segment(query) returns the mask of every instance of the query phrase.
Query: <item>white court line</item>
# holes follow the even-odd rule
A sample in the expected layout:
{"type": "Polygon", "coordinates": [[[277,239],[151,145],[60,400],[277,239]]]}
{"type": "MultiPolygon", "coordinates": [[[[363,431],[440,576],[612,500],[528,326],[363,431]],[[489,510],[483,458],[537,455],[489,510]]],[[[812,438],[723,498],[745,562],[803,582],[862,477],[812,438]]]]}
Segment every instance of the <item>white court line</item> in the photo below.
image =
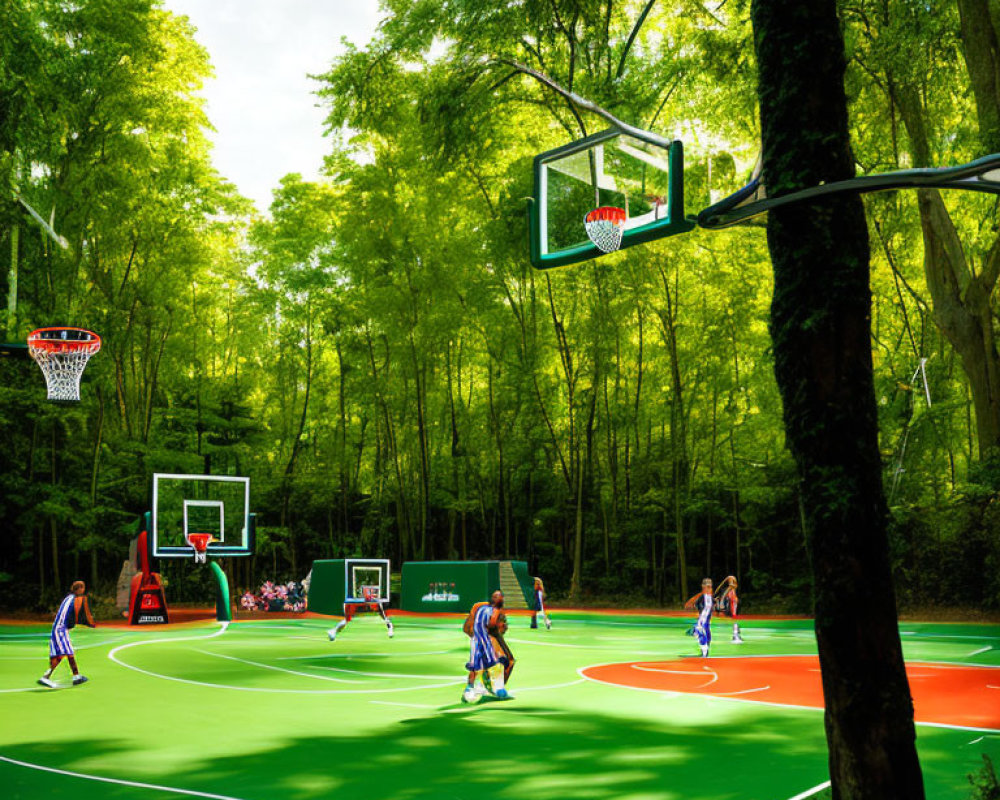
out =
{"type": "Polygon", "coordinates": [[[17,760],[0,755],[0,760],[13,765],[66,776],[88,780],[166,792],[190,796],[208,798],[212,800],[242,800],[231,796],[203,792],[147,783],[98,776],[54,768],[17,760]]]}
{"type": "Polygon", "coordinates": [[[637,664],[630,664],[631,668],[642,671],[653,672],[657,672],[669,674],[688,675],[692,675],[704,677],[706,671],[713,672],[706,667],[703,671],[690,671],[672,670],[650,667],[641,666],[637,664]]]}
{"type": "Polygon", "coordinates": [[[449,650],[428,651],[413,653],[340,653],[317,655],[308,655],[289,657],[279,657],[274,660],[302,660],[336,658],[348,659],[353,658],[388,658],[392,657],[399,658],[418,656],[445,654],[458,650],[466,651],[467,647],[459,647],[449,650]]]}
{"type": "Polygon", "coordinates": [[[710,673],[711,677],[707,682],[691,687],[694,689],[699,689],[712,684],[718,681],[719,677],[717,673],[707,666],[703,667],[704,672],[684,672],[667,670],[640,666],[632,663],[631,667],[636,670],[652,672],[660,672],[674,674],[683,674],[696,675],[701,677],[705,677],[705,672],[710,673]]]}
{"type": "Polygon", "coordinates": [[[374,704],[412,708],[431,709],[436,709],[439,707],[435,705],[403,703],[394,702],[390,701],[370,700],[369,703],[374,704]]]}
{"type": "Polygon", "coordinates": [[[219,653],[196,649],[196,652],[206,655],[237,662],[260,668],[313,679],[341,683],[351,683],[355,684],[366,683],[365,681],[337,678],[330,676],[325,676],[283,668],[219,653]]]}
{"type": "Polygon", "coordinates": [[[934,639],[971,640],[1000,640],[1000,636],[976,635],[956,635],[938,634],[904,631],[900,631],[900,635],[919,638],[934,639]]]}
{"type": "MultiPolygon", "coordinates": [[[[208,688],[261,693],[292,694],[378,694],[408,691],[416,691],[453,686],[466,681],[460,680],[444,683],[396,688],[370,689],[354,689],[308,690],[242,686],[199,681],[158,673],[140,668],[120,660],[117,656],[118,652],[127,648],[164,642],[189,641],[200,641],[215,637],[226,631],[224,626],[222,629],[208,636],[184,637],[165,639],[153,639],[134,642],[114,648],[108,654],[108,658],[123,667],[154,678],[208,688]]],[[[311,676],[319,679],[323,676],[311,676]]]]}
{"type": "MultiPolygon", "coordinates": [[[[74,644],[74,649],[77,651],[87,650],[108,645],[121,641],[128,637],[122,636],[118,636],[94,643],[78,644],[74,644]]],[[[34,656],[0,656],[0,660],[38,660],[38,655],[34,656]]],[[[32,646],[33,651],[37,652],[34,648],[37,643],[36,641],[22,643],[26,646],[32,646]]]]}
{"type": "Polygon", "coordinates": [[[823,790],[831,786],[831,781],[828,780],[790,798],[788,800],[804,800],[809,797],[811,797],[823,790]]]}
{"type": "Polygon", "coordinates": [[[730,692],[718,692],[710,693],[711,696],[720,697],[735,696],[765,691],[771,688],[769,684],[764,686],[745,690],[730,692]]]}
{"type": "MultiPolygon", "coordinates": [[[[747,699],[740,697],[726,697],[718,694],[704,693],[680,692],[672,690],[661,690],[643,687],[631,686],[598,679],[584,674],[584,670],[608,666],[618,666],[623,662],[606,662],[602,663],[580,667],[576,671],[584,679],[593,682],[625,690],[651,692],[672,697],[679,695],[695,696],[725,702],[745,703],[766,706],[781,709],[791,709],[818,712],[825,712],[824,708],[804,705],[775,703],[776,702],[747,699]]],[[[1000,733],[1000,729],[958,725],[930,722],[914,721],[915,726],[919,726],[993,734],[1000,733]]]]}
{"type": "Polygon", "coordinates": [[[514,690],[518,693],[529,691],[538,691],[551,690],[578,685],[585,682],[585,679],[581,678],[577,680],[558,684],[543,686],[535,686],[523,687],[519,686],[514,690]]]}
{"type": "Polygon", "coordinates": [[[970,653],[965,656],[966,658],[981,654],[989,651],[993,649],[991,645],[983,648],[976,650],[970,653]]]}
{"type": "MultiPolygon", "coordinates": [[[[594,650],[605,650],[620,651],[621,647],[614,647],[599,645],[583,645],[549,642],[536,641],[517,639],[506,637],[506,641],[521,644],[539,646],[564,648],[594,650]]],[[[648,655],[664,657],[673,655],[673,651],[664,651],[632,650],[630,654],[637,655],[648,655]]],[[[672,648],[677,646],[676,643],[668,643],[665,645],[672,648]]]]}
{"type": "MultiPolygon", "coordinates": [[[[315,668],[338,672],[342,672],[370,677],[393,678],[445,679],[451,679],[455,678],[455,674],[447,675],[408,674],[398,673],[390,673],[370,672],[326,666],[318,666],[315,668]]],[[[365,681],[348,681],[356,683],[365,683],[365,681]]]]}

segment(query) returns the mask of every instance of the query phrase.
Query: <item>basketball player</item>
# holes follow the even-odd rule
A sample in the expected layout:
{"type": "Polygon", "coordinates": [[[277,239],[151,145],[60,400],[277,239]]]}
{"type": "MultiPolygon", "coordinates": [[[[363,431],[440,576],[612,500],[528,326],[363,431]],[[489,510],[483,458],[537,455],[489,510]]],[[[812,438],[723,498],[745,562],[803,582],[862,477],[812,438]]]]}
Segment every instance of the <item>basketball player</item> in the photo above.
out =
{"type": "Polygon", "coordinates": [[[732,643],[739,644],[743,643],[738,622],[738,609],[739,599],[737,595],[737,579],[731,575],[725,578],[721,588],[722,592],[719,598],[718,608],[724,616],[731,618],[733,621],[733,632],[732,643]]]}
{"type": "Polygon", "coordinates": [[[464,632],[471,637],[469,660],[466,664],[468,683],[461,700],[470,703],[478,702],[486,691],[485,684],[488,679],[497,698],[507,700],[510,696],[505,687],[505,681],[513,667],[513,661],[509,650],[503,642],[501,628],[506,625],[506,619],[502,612],[504,597],[502,592],[498,590],[493,593],[489,602],[481,602],[474,605],[463,627],[464,632]],[[482,690],[476,685],[479,678],[483,684],[482,690]]]}
{"type": "Polygon", "coordinates": [[[702,589],[701,593],[690,598],[684,605],[685,609],[698,608],[699,616],[693,628],[693,633],[697,639],[703,658],[708,656],[711,640],[710,622],[714,605],[713,590],[713,584],[711,578],[704,578],[702,582],[702,589]]]}
{"type": "Polygon", "coordinates": [[[85,583],[78,580],[71,585],[70,593],[62,600],[56,613],[50,637],[50,667],[37,682],[42,685],[54,688],[59,687],[51,678],[53,671],[65,656],[73,673],[72,685],[76,686],[86,682],[89,678],[79,673],[68,631],[75,626],[78,620],[92,628],[96,626],[90,612],[85,592],[85,583]]]}
{"type": "MultiPolygon", "coordinates": [[[[371,602],[367,603],[369,608],[374,607],[381,617],[386,626],[389,639],[394,637],[394,629],[392,621],[386,615],[382,602],[371,602]]],[[[339,633],[345,628],[350,618],[346,616],[334,628],[327,631],[329,640],[334,641],[339,633]]]]}
{"type": "Polygon", "coordinates": [[[547,631],[551,629],[551,623],[544,607],[544,585],[540,577],[535,577],[533,590],[534,596],[534,606],[532,610],[531,622],[530,627],[537,630],[537,617],[539,610],[542,614],[547,631]]]}

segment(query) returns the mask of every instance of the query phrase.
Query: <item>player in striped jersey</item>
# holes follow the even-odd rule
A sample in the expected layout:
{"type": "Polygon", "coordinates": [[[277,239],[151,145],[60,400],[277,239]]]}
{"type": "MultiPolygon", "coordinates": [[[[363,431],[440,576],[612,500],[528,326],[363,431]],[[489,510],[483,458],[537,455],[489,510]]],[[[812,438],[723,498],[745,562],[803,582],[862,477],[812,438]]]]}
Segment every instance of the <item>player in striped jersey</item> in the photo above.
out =
{"type": "Polygon", "coordinates": [[[511,697],[505,688],[505,682],[513,666],[513,659],[502,638],[502,629],[505,625],[505,616],[502,611],[504,600],[503,592],[497,590],[492,595],[490,601],[474,604],[462,630],[471,637],[469,661],[465,664],[468,671],[468,683],[462,698],[463,702],[477,702],[485,692],[485,683],[488,678],[496,696],[502,700],[511,697]],[[483,688],[477,687],[477,679],[483,682],[483,688]]]}
{"type": "Polygon", "coordinates": [[[76,686],[88,681],[87,677],[79,673],[68,631],[75,626],[78,620],[90,627],[96,627],[90,612],[85,594],[86,588],[83,581],[76,581],[72,585],[69,593],[61,602],[55,616],[50,638],[50,667],[37,682],[42,685],[54,688],[58,686],[51,678],[53,672],[64,656],[67,658],[73,674],[72,684],[76,686]]]}
{"type": "Polygon", "coordinates": [[[699,616],[693,628],[693,632],[698,641],[702,656],[707,658],[711,642],[711,632],[710,625],[714,604],[712,578],[705,578],[702,582],[702,589],[701,593],[690,598],[684,605],[685,609],[698,608],[699,616]]]}

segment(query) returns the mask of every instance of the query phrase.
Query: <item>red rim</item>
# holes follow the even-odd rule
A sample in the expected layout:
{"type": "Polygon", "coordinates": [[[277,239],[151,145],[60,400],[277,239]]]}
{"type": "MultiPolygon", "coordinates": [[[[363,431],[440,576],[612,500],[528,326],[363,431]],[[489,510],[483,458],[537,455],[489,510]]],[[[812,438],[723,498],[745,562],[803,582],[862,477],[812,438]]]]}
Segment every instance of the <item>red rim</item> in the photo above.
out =
{"type": "Polygon", "coordinates": [[[623,208],[608,206],[603,206],[592,210],[586,215],[585,222],[594,222],[600,220],[605,220],[617,223],[624,222],[626,218],[626,213],[623,208]]]}
{"type": "Polygon", "coordinates": [[[27,336],[27,343],[29,348],[54,353],[84,350],[94,353],[98,352],[102,344],[101,337],[92,331],[81,328],[64,326],[35,329],[27,336]],[[80,338],[59,338],[43,335],[63,332],[81,334],[80,338]]]}
{"type": "Polygon", "coordinates": [[[206,552],[208,544],[214,537],[208,533],[188,533],[187,538],[194,549],[198,552],[206,552]]]}

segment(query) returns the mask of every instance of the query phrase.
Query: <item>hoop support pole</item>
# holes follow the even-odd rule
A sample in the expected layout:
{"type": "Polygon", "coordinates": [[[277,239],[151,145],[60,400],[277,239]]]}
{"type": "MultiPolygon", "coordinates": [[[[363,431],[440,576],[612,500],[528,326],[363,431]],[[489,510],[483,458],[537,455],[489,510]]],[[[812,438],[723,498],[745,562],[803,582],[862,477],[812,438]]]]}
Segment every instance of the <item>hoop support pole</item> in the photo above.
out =
{"type": "Polygon", "coordinates": [[[216,580],[217,587],[216,610],[216,620],[222,622],[228,622],[232,621],[232,613],[229,598],[229,587],[228,580],[223,570],[214,560],[209,563],[216,580]]]}

